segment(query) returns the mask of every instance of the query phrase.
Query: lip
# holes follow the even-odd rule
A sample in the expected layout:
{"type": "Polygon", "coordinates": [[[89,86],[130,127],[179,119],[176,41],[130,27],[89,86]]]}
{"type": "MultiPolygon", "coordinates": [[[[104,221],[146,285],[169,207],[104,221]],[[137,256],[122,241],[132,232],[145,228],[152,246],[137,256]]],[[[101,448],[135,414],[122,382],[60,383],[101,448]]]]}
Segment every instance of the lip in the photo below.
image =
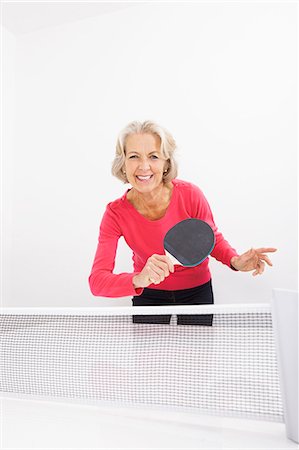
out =
{"type": "Polygon", "coordinates": [[[153,175],[154,174],[149,174],[151,175],[137,175],[134,177],[138,180],[137,181],[144,183],[148,182],[152,179],[153,175]],[[148,177],[150,178],[146,178],[144,179],[138,177],[140,177],[148,177]]]}

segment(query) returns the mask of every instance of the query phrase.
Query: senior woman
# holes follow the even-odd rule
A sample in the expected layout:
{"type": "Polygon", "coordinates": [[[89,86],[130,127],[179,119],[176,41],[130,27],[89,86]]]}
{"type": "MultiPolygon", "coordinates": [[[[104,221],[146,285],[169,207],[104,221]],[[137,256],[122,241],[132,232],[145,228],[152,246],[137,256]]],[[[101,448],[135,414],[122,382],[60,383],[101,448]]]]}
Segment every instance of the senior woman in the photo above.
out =
{"type": "MultiPolygon", "coordinates": [[[[230,245],[216,227],[210,207],[202,191],[195,184],[177,179],[177,166],[174,156],[176,142],[168,131],[152,121],[141,122],[133,121],[119,134],[116,147],[116,153],[112,168],[112,174],[125,183],[130,183],[131,187],[119,198],[108,204],[101,222],[98,244],[89,280],[91,292],[96,296],[113,297],[132,296],[133,306],[204,304],[214,304],[209,261],[209,257],[196,267],[187,268],[175,264],[164,254],[163,239],[167,231],[179,221],[189,218],[198,218],[207,222],[213,229],[215,236],[215,244],[211,256],[236,271],[253,271],[254,276],[262,274],[266,264],[273,266],[266,253],[277,251],[273,248],[251,249],[240,255],[230,245]],[[132,273],[113,274],[118,241],[121,235],[132,250],[134,268],[132,273]]],[[[212,325],[212,315],[202,315],[186,316],[180,315],[177,324],[212,325]]],[[[135,316],[134,322],[169,323],[171,316],[159,316],[155,317],[135,316]]]]}

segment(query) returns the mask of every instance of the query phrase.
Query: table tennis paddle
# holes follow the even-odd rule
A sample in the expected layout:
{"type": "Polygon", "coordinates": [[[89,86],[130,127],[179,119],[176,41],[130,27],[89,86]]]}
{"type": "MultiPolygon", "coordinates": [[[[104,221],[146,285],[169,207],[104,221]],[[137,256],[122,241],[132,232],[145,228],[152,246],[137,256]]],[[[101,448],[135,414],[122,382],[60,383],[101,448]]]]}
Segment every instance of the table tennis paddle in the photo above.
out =
{"type": "Polygon", "coordinates": [[[164,238],[164,247],[166,255],[170,257],[174,264],[178,264],[187,267],[193,267],[198,265],[205,260],[212,251],[215,244],[215,237],[212,228],[205,222],[199,219],[191,218],[180,221],[167,232],[164,238]]]}

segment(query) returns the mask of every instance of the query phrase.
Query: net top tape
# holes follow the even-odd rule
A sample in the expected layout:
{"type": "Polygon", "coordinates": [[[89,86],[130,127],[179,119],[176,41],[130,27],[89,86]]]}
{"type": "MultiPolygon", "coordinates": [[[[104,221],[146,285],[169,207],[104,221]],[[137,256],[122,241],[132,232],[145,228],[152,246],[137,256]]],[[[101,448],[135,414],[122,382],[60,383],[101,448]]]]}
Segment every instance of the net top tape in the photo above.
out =
{"type": "Polygon", "coordinates": [[[38,307],[32,307],[20,308],[14,307],[12,308],[0,307],[0,315],[28,315],[32,316],[36,315],[51,316],[122,316],[139,315],[186,314],[236,314],[259,313],[271,313],[271,307],[270,303],[238,303],[240,304],[204,305],[197,305],[183,306],[179,305],[169,306],[140,306],[136,307],[130,306],[98,307],[64,307],[52,308],[46,307],[42,308],[38,307]]]}

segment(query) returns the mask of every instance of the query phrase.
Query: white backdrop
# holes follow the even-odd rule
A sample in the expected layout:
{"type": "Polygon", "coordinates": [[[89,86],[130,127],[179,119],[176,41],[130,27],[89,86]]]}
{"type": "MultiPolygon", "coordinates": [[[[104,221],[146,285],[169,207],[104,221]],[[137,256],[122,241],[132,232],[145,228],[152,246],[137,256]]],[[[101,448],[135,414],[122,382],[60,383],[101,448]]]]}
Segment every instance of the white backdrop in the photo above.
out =
{"type": "MultiPolygon", "coordinates": [[[[127,187],[109,174],[118,132],[130,121],[152,119],[169,129],[178,143],[179,178],[194,182],[203,190],[211,205],[217,225],[229,242],[240,252],[259,246],[276,246],[279,250],[272,258],[274,265],[261,278],[232,271],[217,261],[211,260],[216,303],[259,302],[269,301],[272,288],[297,289],[297,115],[297,4],[285,2],[139,3],[106,5],[99,3],[6,3],[2,5],[2,76],[3,110],[2,131],[3,193],[2,306],[85,306],[130,305],[130,298],[114,299],[96,298],[90,294],[87,281],[96,248],[100,220],[107,203],[122,195],[127,187]]],[[[120,241],[115,272],[132,271],[130,250],[120,241]]]]}

